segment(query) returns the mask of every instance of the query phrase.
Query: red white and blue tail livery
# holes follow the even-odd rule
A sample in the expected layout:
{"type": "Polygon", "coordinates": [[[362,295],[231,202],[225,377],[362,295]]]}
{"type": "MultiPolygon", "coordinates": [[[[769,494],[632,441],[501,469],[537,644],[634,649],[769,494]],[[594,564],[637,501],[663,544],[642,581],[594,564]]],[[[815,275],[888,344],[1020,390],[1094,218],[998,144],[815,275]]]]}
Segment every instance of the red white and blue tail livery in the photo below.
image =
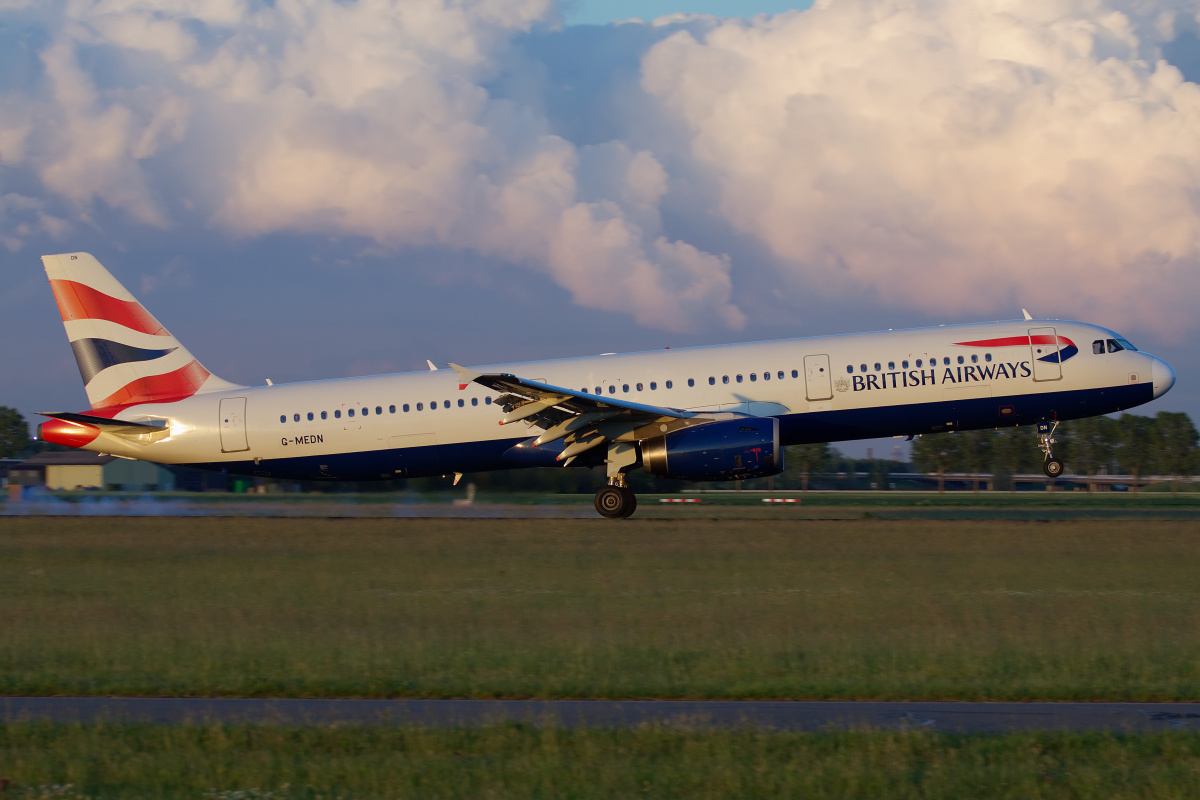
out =
{"type": "Polygon", "coordinates": [[[1062,420],[1112,413],[1148,402],[1169,390],[1176,379],[1171,367],[1107,328],[1080,322],[1032,319],[529,362],[283,385],[239,386],[219,379],[210,372],[89,253],[72,253],[42,257],[92,407],[89,411],[47,413],[39,433],[45,440],[124,457],[281,479],[363,481],[537,466],[605,467],[609,483],[597,492],[596,507],[606,517],[627,517],[637,506],[624,476],[637,467],[667,478],[733,481],[782,471],[784,445],[1020,425],[1035,425],[1048,476],[1062,473],[1062,462],[1053,456],[1053,428],[1062,420]]]}

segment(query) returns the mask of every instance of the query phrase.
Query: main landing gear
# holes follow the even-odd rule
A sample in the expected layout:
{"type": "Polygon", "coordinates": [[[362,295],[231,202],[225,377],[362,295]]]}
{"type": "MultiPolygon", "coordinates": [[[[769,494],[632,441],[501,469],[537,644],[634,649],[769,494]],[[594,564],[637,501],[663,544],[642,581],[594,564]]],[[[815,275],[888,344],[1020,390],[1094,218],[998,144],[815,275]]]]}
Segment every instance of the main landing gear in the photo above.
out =
{"type": "Polygon", "coordinates": [[[610,483],[599,490],[595,497],[595,508],[603,516],[609,518],[625,518],[633,514],[637,507],[636,497],[632,490],[622,482],[620,483],[614,482],[610,478],[610,483]]]}
{"type": "Polygon", "coordinates": [[[1044,454],[1043,472],[1048,477],[1052,479],[1059,477],[1063,473],[1064,467],[1063,462],[1052,454],[1052,445],[1057,442],[1053,435],[1059,425],[1059,421],[1049,422],[1038,422],[1039,447],[1044,454]]]}

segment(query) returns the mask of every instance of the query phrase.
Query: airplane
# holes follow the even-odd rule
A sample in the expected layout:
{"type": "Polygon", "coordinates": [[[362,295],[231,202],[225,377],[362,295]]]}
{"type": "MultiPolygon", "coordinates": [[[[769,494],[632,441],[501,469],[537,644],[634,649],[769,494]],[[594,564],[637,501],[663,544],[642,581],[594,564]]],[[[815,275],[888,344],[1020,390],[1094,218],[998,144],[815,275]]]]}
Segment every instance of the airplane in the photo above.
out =
{"type": "Polygon", "coordinates": [[[453,364],[420,372],[263,386],[239,386],[213,375],[91,255],[80,251],[42,258],[92,408],[82,412],[45,412],[38,436],[45,441],[121,457],[273,479],[362,481],[456,474],[535,466],[605,467],[607,483],[596,492],[595,509],[606,518],[628,518],[638,505],[625,477],[637,467],[657,476],[700,481],[731,481],[779,474],[787,445],[1025,425],[1035,425],[1046,476],[1058,477],[1064,466],[1052,451],[1059,422],[1129,409],[1164,395],[1176,382],[1173,368],[1108,328],[1080,322],[1025,318],[1015,320],[470,367],[453,364]]]}

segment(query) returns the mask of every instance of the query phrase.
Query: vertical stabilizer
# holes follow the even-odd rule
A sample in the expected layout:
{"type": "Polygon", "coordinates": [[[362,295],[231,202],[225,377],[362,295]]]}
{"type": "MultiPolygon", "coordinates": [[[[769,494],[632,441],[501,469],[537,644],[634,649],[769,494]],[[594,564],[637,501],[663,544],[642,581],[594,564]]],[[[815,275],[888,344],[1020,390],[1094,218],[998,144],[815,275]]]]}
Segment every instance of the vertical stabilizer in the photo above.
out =
{"type": "Polygon", "coordinates": [[[94,257],[86,252],[43,256],[43,261],[92,409],[100,409],[154,402],[172,402],[200,393],[236,388],[231,384],[212,375],[94,257]]]}

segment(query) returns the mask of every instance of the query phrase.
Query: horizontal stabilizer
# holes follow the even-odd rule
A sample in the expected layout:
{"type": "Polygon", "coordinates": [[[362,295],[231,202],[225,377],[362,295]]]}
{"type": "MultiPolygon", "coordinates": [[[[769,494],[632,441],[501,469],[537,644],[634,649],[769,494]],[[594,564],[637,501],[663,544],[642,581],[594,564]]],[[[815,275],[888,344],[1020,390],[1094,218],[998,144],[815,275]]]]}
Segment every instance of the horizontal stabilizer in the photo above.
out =
{"type": "Polygon", "coordinates": [[[115,433],[119,432],[150,433],[162,430],[166,427],[166,421],[148,422],[136,422],[121,420],[117,420],[86,414],[67,412],[37,412],[42,416],[78,424],[90,425],[107,432],[115,433]]]}

